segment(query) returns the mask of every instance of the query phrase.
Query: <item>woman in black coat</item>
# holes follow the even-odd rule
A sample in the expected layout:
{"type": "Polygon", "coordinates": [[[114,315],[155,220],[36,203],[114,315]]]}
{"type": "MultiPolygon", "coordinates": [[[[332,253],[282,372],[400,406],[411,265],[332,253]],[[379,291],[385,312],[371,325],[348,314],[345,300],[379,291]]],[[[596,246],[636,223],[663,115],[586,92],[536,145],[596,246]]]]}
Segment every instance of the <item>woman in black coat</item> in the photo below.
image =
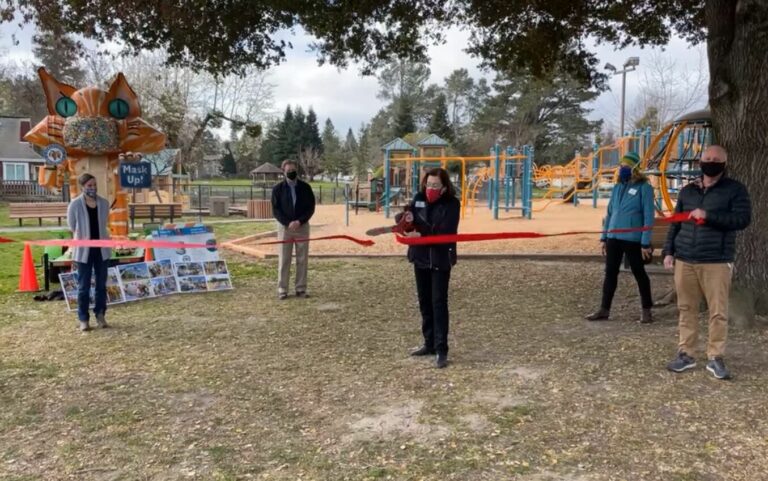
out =
{"type": "MultiPolygon", "coordinates": [[[[449,320],[448,301],[448,292],[451,270],[456,263],[456,243],[420,245],[409,246],[408,259],[414,265],[415,277],[422,322],[423,346],[410,354],[414,356],[436,355],[436,366],[441,369],[447,366],[449,320]]],[[[413,230],[405,235],[413,237],[452,234],[456,234],[460,216],[460,204],[446,170],[441,168],[436,168],[427,172],[421,182],[420,191],[415,194],[407,212],[403,214],[413,224],[413,230]]]]}

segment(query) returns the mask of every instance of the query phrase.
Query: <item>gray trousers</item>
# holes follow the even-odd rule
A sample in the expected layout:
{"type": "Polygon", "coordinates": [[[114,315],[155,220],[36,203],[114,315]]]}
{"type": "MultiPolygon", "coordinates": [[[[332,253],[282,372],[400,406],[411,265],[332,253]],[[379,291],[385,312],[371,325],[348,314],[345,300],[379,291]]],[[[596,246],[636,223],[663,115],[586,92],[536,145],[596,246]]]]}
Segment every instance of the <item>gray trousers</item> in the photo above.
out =
{"type": "MultiPolygon", "coordinates": [[[[296,251],[296,269],[295,292],[306,292],[307,288],[307,277],[309,242],[301,242],[299,243],[278,244],[279,261],[278,290],[278,294],[287,294],[290,277],[290,269],[294,246],[296,251]]],[[[298,239],[308,238],[310,235],[310,227],[308,223],[303,225],[298,229],[293,232],[278,222],[278,240],[298,239]]]]}

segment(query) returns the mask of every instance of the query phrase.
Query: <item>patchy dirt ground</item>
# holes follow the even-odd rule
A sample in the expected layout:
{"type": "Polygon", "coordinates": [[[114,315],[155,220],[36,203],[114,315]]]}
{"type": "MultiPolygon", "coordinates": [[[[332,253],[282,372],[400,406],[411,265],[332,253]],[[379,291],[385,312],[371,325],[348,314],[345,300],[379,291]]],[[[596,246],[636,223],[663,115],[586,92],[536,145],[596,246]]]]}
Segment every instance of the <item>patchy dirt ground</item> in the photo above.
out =
{"type": "MultiPolygon", "coordinates": [[[[571,231],[592,231],[601,229],[607,201],[601,200],[597,209],[593,208],[591,202],[575,206],[558,201],[535,200],[533,219],[522,219],[518,211],[500,212],[500,220],[494,220],[488,207],[477,207],[473,212],[468,208],[464,219],[459,222],[459,233],[522,231],[528,232],[555,233],[571,231]]],[[[580,254],[600,254],[599,234],[589,234],[564,237],[529,239],[519,239],[512,241],[495,241],[464,243],[459,246],[459,254],[542,254],[557,253],[580,254]]],[[[361,208],[357,215],[350,211],[350,226],[345,226],[344,205],[319,205],[312,219],[311,237],[345,234],[366,239],[365,231],[371,228],[385,226],[394,222],[392,218],[386,219],[383,213],[373,213],[361,208]]],[[[324,254],[404,254],[408,248],[396,242],[390,233],[373,238],[376,244],[370,247],[362,247],[350,242],[324,241],[312,243],[309,255],[324,254]]],[[[258,246],[259,250],[269,254],[278,254],[275,246],[258,246]]]]}
{"type": "MultiPolygon", "coordinates": [[[[419,344],[419,324],[411,268],[404,260],[312,261],[310,275],[311,299],[275,300],[275,264],[240,263],[232,259],[236,290],[214,294],[179,296],[118,307],[108,312],[114,328],[80,335],[62,303],[35,304],[21,296],[4,296],[0,309],[0,479],[7,480],[484,480],[564,481],[647,480],[673,481],[764,480],[768,471],[768,334],[732,330],[728,361],[736,376],[732,382],[715,382],[702,367],[678,376],[663,370],[675,350],[675,309],[658,310],[656,325],[637,325],[639,299],[630,278],[622,276],[612,322],[589,323],[581,319],[598,302],[601,266],[479,260],[459,262],[452,279],[450,368],[434,370],[432,359],[410,359],[408,351],[419,344]]],[[[666,291],[671,280],[667,275],[652,277],[655,294],[666,291]]]]}

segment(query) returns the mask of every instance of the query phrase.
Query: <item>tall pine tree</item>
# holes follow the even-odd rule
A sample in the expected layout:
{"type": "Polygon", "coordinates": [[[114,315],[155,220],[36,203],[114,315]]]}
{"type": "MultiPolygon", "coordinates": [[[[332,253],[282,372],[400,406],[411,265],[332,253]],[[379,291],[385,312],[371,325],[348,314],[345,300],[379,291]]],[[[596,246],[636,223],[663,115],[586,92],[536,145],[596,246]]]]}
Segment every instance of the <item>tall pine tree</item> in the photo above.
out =
{"type": "Polygon", "coordinates": [[[81,58],[85,55],[81,44],[68,35],[46,31],[33,35],[33,52],[37,61],[41,63],[51,75],[61,82],[77,87],[84,81],[85,73],[81,66],[81,58]]]}
{"type": "Polygon", "coordinates": [[[395,137],[404,137],[408,134],[416,131],[416,128],[413,113],[413,108],[410,101],[407,97],[401,97],[396,104],[396,111],[393,126],[392,135],[395,137]]]}
{"type": "Polygon", "coordinates": [[[450,143],[453,141],[453,131],[449,123],[448,116],[447,102],[445,94],[440,94],[437,98],[435,108],[428,127],[429,132],[437,135],[450,143]]]}
{"type": "Polygon", "coordinates": [[[359,139],[358,146],[355,158],[354,172],[358,179],[362,181],[367,180],[366,177],[370,163],[369,159],[370,141],[370,137],[369,128],[364,124],[362,124],[359,131],[359,139]]]}
{"type": "Polygon", "coordinates": [[[306,117],[305,128],[305,139],[306,145],[316,150],[321,153],[323,152],[323,146],[316,114],[311,106],[306,117]]]}
{"type": "Polygon", "coordinates": [[[336,178],[338,184],[338,176],[343,172],[343,155],[341,143],[337,135],[331,119],[327,119],[322,134],[322,143],[324,148],[323,157],[323,164],[325,171],[332,175],[336,178]]]}
{"type": "Polygon", "coordinates": [[[277,139],[275,151],[273,158],[276,165],[280,165],[285,160],[289,159],[294,161],[298,159],[298,151],[295,136],[295,122],[293,112],[290,106],[287,106],[282,120],[280,123],[280,129],[277,135],[277,139]]]}

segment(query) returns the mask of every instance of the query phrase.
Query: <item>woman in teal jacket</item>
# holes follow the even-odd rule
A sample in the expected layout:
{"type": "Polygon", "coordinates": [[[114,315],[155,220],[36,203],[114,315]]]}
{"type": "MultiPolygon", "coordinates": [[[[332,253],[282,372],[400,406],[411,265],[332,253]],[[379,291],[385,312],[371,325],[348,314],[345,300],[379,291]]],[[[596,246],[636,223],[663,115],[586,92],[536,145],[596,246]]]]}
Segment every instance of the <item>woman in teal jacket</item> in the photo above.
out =
{"type": "Polygon", "coordinates": [[[642,306],[640,323],[653,323],[651,311],[652,303],[650,281],[644,267],[645,261],[651,259],[652,249],[650,242],[651,231],[654,221],[654,190],[643,174],[639,172],[640,159],[636,152],[629,152],[621,160],[619,170],[619,182],[614,186],[608,206],[604,227],[604,232],[615,229],[648,227],[650,229],[640,232],[616,233],[603,233],[601,238],[603,255],[606,259],[606,264],[601,307],[597,311],[585,317],[589,321],[606,320],[610,317],[610,311],[617,284],[621,262],[626,253],[631,269],[639,288],[642,306]]]}

